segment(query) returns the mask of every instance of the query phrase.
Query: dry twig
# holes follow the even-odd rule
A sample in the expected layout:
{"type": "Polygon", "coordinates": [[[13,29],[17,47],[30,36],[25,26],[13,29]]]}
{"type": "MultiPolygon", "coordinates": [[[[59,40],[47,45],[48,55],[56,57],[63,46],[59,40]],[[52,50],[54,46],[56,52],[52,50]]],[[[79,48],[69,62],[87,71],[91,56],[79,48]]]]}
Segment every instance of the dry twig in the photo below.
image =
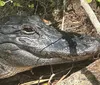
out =
{"type": "Polygon", "coordinates": [[[60,80],[56,83],[56,85],[64,79],[66,78],[64,77],[67,77],[72,70],[73,68],[73,64],[72,66],[68,72],[66,73],[68,74],[63,75],[60,80]]]}
{"type": "Polygon", "coordinates": [[[49,79],[48,84],[49,85],[51,85],[51,81],[55,75],[56,74],[52,74],[49,79]]]}
{"type": "MultiPolygon", "coordinates": [[[[34,81],[32,81],[21,84],[19,85],[35,85],[33,84],[38,85],[38,80],[34,81]]],[[[40,83],[47,82],[49,80],[47,79],[44,79],[40,80],[40,83]]]]}

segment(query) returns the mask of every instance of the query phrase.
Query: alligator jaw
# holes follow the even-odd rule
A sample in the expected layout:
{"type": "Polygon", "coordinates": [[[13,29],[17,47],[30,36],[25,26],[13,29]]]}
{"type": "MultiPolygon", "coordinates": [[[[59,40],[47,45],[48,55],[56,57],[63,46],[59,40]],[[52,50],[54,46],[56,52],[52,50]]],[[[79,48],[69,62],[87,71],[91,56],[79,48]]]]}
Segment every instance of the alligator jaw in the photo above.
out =
{"type": "Polygon", "coordinates": [[[6,18],[9,20],[4,20],[4,22],[1,22],[0,29],[0,78],[4,78],[12,76],[20,72],[31,69],[31,68],[39,66],[55,64],[66,63],[79,61],[87,59],[90,57],[94,56],[99,50],[100,53],[100,42],[95,38],[82,35],[75,33],[65,33],[60,31],[60,32],[52,27],[50,27],[44,24],[39,17],[35,16],[31,17],[23,16],[12,16],[14,17],[10,17],[6,18]]]}
{"type": "MultiPolygon", "coordinates": [[[[60,58],[56,58],[44,59],[42,58],[41,60],[41,58],[37,60],[36,64],[28,66],[23,65],[25,66],[17,66],[19,65],[15,66],[9,65],[9,62],[7,66],[7,62],[5,63],[1,63],[3,64],[0,63],[1,64],[4,69],[3,68],[1,73],[0,71],[0,79],[8,78],[17,74],[18,73],[25,71],[30,70],[35,67],[47,65],[58,64],[64,63],[68,63],[68,61],[67,59],[67,61],[64,59],[60,58]]],[[[71,61],[69,61],[70,62],[72,62],[72,58],[71,61]]],[[[86,58],[89,57],[88,55],[86,58]]],[[[1,71],[1,67],[0,69],[1,71]]],[[[34,59],[35,59],[35,58],[34,57],[34,59]]],[[[3,61],[3,60],[2,59],[2,61],[3,61]]],[[[73,61],[74,63],[74,60],[73,61]]],[[[75,61],[76,63],[76,60],[75,61]]]]}
{"type": "MultiPolygon", "coordinates": [[[[1,64],[0,62],[0,66],[2,66],[2,68],[0,68],[0,79],[8,78],[17,74],[18,73],[25,71],[30,70],[35,67],[45,65],[57,64],[61,63],[65,63],[66,61],[59,58],[53,58],[55,59],[52,58],[50,59],[38,59],[36,63],[36,64],[28,66],[20,66],[16,65],[18,66],[9,65],[9,62],[4,61],[3,59],[1,64]]],[[[1,61],[1,60],[0,59],[0,61],[1,61]]]]}

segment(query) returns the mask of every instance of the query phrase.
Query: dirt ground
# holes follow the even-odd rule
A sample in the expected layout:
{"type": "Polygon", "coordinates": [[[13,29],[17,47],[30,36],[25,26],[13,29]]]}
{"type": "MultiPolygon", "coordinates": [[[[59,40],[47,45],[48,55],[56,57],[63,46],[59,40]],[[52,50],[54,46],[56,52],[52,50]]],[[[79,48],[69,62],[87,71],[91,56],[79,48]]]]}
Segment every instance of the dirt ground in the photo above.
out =
{"type": "MultiPolygon", "coordinates": [[[[63,29],[61,28],[62,24],[62,17],[66,18],[65,19],[64,23],[64,27],[63,31],[70,32],[76,32],[82,34],[84,34],[92,36],[96,36],[96,32],[88,16],[84,10],[80,5],[79,0],[72,0],[72,2],[70,2],[67,8],[68,8],[66,12],[63,14],[62,10],[57,12],[56,11],[58,10],[54,10],[54,11],[50,17],[48,13],[47,16],[43,19],[45,19],[51,22],[51,25],[55,27],[56,28],[58,28],[63,29]]],[[[86,66],[92,62],[94,61],[92,60],[87,60],[85,61],[77,62],[73,64],[74,63],[69,63],[60,65],[56,65],[50,66],[52,65],[46,66],[45,66],[34,68],[32,70],[21,73],[18,74],[12,77],[5,79],[1,79],[0,81],[0,85],[19,85],[26,82],[30,81],[37,80],[42,76],[44,77],[42,78],[47,78],[49,79],[51,75],[51,74],[55,73],[57,75],[52,79],[55,80],[59,80],[63,75],[67,74],[69,70],[72,66],[73,65],[74,65],[72,71],[71,70],[70,74],[81,69],[82,68],[86,66]]],[[[100,8],[97,8],[95,2],[94,2],[90,4],[92,8],[95,12],[95,13],[99,20],[100,20],[100,8]]],[[[41,18],[43,18],[42,16],[41,18]]]]}

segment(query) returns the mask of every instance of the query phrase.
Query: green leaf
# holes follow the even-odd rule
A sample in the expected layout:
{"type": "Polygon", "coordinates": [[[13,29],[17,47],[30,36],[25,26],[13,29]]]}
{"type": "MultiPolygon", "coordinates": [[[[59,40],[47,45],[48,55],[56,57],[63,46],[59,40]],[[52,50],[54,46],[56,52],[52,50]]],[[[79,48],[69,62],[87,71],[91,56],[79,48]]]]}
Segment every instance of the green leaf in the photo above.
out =
{"type": "Polygon", "coordinates": [[[0,0],[0,6],[4,6],[6,3],[4,1],[0,0]]]}
{"type": "Polygon", "coordinates": [[[100,2],[100,0],[95,0],[98,2],[100,2]]]}
{"type": "Polygon", "coordinates": [[[34,8],[34,4],[29,4],[28,7],[30,8],[34,8]]]}
{"type": "Polygon", "coordinates": [[[91,0],[85,0],[89,3],[91,3],[93,1],[91,0]]]}
{"type": "Polygon", "coordinates": [[[13,5],[19,7],[23,7],[19,4],[21,3],[14,2],[13,5]]]}

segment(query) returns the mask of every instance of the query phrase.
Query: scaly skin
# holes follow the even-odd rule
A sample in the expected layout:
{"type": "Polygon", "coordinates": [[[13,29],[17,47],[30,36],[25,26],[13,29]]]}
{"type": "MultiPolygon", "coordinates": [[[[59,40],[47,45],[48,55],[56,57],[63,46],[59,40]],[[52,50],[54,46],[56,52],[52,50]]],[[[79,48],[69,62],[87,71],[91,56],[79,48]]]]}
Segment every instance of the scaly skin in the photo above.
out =
{"type": "Polygon", "coordinates": [[[67,33],[59,31],[58,31],[52,27],[45,25],[38,16],[27,17],[25,16],[14,16],[10,17],[7,17],[3,18],[0,22],[0,78],[7,78],[16,74],[30,69],[34,67],[45,65],[54,64],[64,63],[75,62],[87,59],[93,56],[99,52],[100,44],[98,40],[96,38],[88,36],[82,35],[75,33],[67,33]]]}

